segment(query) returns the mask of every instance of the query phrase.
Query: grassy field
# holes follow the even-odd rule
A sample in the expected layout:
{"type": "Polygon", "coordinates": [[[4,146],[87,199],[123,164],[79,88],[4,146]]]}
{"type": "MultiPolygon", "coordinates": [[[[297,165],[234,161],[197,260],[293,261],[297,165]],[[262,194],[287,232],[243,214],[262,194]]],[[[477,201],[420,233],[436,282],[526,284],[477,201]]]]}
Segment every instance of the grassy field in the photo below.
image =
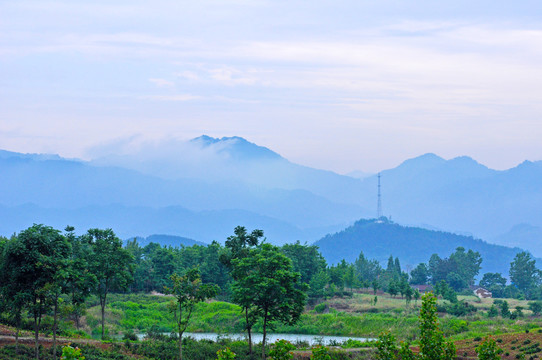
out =
{"type": "MultiPolygon", "coordinates": [[[[383,331],[391,331],[399,340],[415,340],[418,336],[418,315],[421,301],[413,301],[407,306],[404,299],[395,298],[385,295],[379,295],[375,306],[373,294],[354,294],[353,298],[331,298],[318,308],[325,308],[320,314],[312,308],[307,310],[295,326],[276,325],[274,332],[319,335],[351,336],[375,338],[383,331]]],[[[172,316],[168,310],[169,297],[146,295],[112,295],[107,310],[107,328],[110,335],[120,334],[131,331],[144,333],[151,329],[161,332],[172,332],[176,328],[172,316]]],[[[481,300],[474,296],[460,296],[460,300],[464,300],[478,309],[476,313],[463,317],[457,317],[441,313],[441,327],[446,335],[458,340],[488,335],[494,335],[542,328],[542,319],[532,316],[528,310],[524,310],[525,316],[514,320],[500,317],[488,318],[487,311],[493,303],[492,299],[481,300]]],[[[236,305],[224,302],[215,301],[199,304],[196,308],[188,332],[213,332],[222,333],[243,332],[244,322],[240,308],[236,305]]],[[[87,330],[95,335],[99,334],[99,307],[91,306],[86,317],[87,330]]],[[[527,308],[529,302],[511,299],[507,299],[512,310],[517,305],[527,308]]],[[[261,327],[258,323],[253,330],[257,332],[261,331],[261,327]]],[[[441,305],[446,303],[439,299],[441,305]]]]}

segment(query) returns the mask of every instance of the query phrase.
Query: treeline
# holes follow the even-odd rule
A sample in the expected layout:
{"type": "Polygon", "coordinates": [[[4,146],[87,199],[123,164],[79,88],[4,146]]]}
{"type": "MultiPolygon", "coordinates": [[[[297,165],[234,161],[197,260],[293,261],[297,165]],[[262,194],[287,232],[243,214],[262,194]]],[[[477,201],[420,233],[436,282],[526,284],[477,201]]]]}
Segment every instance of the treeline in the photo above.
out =
{"type": "MultiPolygon", "coordinates": [[[[390,256],[385,268],[375,260],[366,258],[362,252],[353,263],[343,261],[329,267],[317,246],[298,243],[284,245],[279,247],[262,242],[263,230],[249,232],[239,225],[223,245],[215,241],[208,246],[174,247],[152,243],[142,247],[135,238],[124,245],[111,229],[92,229],[77,237],[74,227],[67,227],[63,232],[44,225],[35,225],[9,238],[0,237],[0,313],[7,314],[7,320],[19,329],[24,316],[32,318],[37,349],[41,322],[44,315],[53,317],[53,340],[55,345],[60,303],[77,328],[85,309],[85,301],[92,294],[100,301],[102,338],[105,334],[105,309],[109,292],[166,292],[178,297],[178,310],[181,314],[190,303],[182,304],[184,294],[202,284],[213,284],[213,291],[207,293],[206,297],[212,296],[238,304],[243,310],[246,329],[250,338],[251,327],[258,321],[263,322],[265,334],[267,324],[278,322],[293,324],[299,319],[307,299],[315,303],[322,298],[334,296],[352,296],[354,289],[369,288],[376,296],[380,290],[395,296],[401,295],[407,302],[419,299],[420,293],[412,285],[432,285],[435,293],[453,302],[457,302],[456,293],[470,293],[481,268],[482,259],[479,253],[459,247],[445,259],[433,254],[427,263],[421,263],[409,272],[402,269],[399,258],[390,256]]],[[[510,285],[500,273],[485,273],[479,284],[493,292],[494,297],[503,296],[530,299],[542,299],[541,274],[530,254],[523,252],[516,256],[510,267],[510,285]]],[[[179,322],[185,330],[189,320],[178,316],[179,322]]]]}

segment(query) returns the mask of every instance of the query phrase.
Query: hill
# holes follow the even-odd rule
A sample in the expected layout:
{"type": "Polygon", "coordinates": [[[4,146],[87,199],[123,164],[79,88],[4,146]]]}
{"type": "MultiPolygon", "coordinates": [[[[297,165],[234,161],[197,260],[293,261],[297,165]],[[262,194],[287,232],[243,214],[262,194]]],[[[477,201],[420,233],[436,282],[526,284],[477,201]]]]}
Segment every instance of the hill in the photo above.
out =
{"type": "Polygon", "coordinates": [[[506,276],[508,275],[509,265],[516,254],[522,250],[518,248],[510,248],[498,245],[494,245],[475,238],[445,232],[429,230],[421,228],[402,226],[388,221],[380,222],[373,220],[359,220],[354,225],[332,235],[328,235],[315,242],[328,262],[334,264],[344,259],[352,263],[362,251],[366,257],[378,260],[383,266],[391,255],[399,258],[404,269],[415,266],[421,262],[427,262],[432,254],[436,253],[442,258],[447,257],[458,247],[463,247],[480,253],[483,259],[481,274],[487,272],[499,272],[506,276]]]}
{"type": "MultiPolygon", "coordinates": [[[[176,247],[185,246],[189,247],[195,245],[206,246],[208,244],[188,238],[179,236],[159,234],[154,234],[147,237],[135,237],[137,240],[139,245],[143,247],[151,243],[156,243],[162,246],[167,246],[176,247]]],[[[132,240],[133,238],[124,240],[132,240]]]]}

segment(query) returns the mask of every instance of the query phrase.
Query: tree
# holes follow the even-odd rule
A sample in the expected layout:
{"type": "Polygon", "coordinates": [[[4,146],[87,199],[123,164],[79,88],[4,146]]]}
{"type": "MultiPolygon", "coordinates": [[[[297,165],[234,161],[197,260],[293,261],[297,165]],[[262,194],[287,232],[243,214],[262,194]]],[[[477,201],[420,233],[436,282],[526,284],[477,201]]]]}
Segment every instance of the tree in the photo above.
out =
{"type": "Polygon", "coordinates": [[[436,305],[437,301],[436,297],[430,292],[422,295],[422,306],[420,310],[420,358],[424,360],[450,360],[455,358],[456,352],[453,342],[446,342],[443,333],[439,328],[436,305]]]}
{"type": "Polygon", "coordinates": [[[377,344],[377,359],[386,360],[393,360],[395,359],[408,360],[418,359],[423,360],[450,360],[455,358],[456,354],[455,345],[451,341],[447,342],[444,337],[442,332],[439,328],[436,305],[437,299],[432,293],[425,293],[422,298],[422,306],[420,310],[419,322],[420,338],[419,353],[417,357],[410,348],[408,343],[402,343],[399,350],[395,344],[395,338],[389,333],[384,333],[380,334],[377,344]]]}
{"type": "MultiPolygon", "coordinates": [[[[230,269],[234,281],[238,281],[248,275],[249,268],[241,269],[237,267],[239,261],[248,257],[250,253],[251,249],[253,249],[258,245],[260,240],[263,236],[263,231],[258,229],[254,230],[248,235],[246,228],[238,225],[234,230],[235,235],[228,237],[225,243],[227,252],[220,255],[220,260],[226,267],[230,269]]],[[[242,307],[245,315],[245,328],[247,331],[249,346],[249,354],[252,355],[252,345],[251,330],[256,321],[257,317],[256,310],[251,298],[250,293],[246,293],[241,289],[237,289],[237,294],[234,293],[233,301],[242,307]]],[[[243,289],[246,290],[250,292],[250,289],[243,289]]]]}
{"type": "Polygon", "coordinates": [[[13,296],[14,301],[12,305],[17,313],[20,321],[20,312],[23,306],[27,306],[34,319],[35,349],[35,357],[39,360],[39,334],[42,317],[50,305],[51,290],[56,286],[63,265],[62,260],[68,258],[70,251],[69,244],[59,231],[47,226],[34,224],[33,226],[21,232],[6,248],[4,253],[3,272],[8,285],[13,286],[12,290],[4,291],[4,295],[13,296]]]}
{"type": "Polygon", "coordinates": [[[429,275],[427,267],[424,263],[420,263],[412,270],[410,274],[411,278],[410,283],[413,284],[419,285],[423,285],[427,284],[429,275]]]}
{"type": "Polygon", "coordinates": [[[499,273],[485,273],[480,281],[480,286],[485,288],[492,292],[492,297],[502,297],[506,286],[506,279],[499,273]]]}
{"type": "Polygon", "coordinates": [[[122,290],[128,288],[133,278],[133,258],[127,250],[122,248],[122,241],[114,233],[111,229],[102,230],[100,229],[90,229],[84,237],[85,242],[89,244],[92,251],[92,256],[88,256],[90,272],[96,276],[96,282],[93,291],[98,297],[100,302],[101,310],[102,340],[105,336],[105,308],[108,294],[112,290],[122,290]]]}
{"type": "Polygon", "coordinates": [[[286,324],[293,324],[297,322],[304,308],[306,297],[304,291],[306,287],[299,284],[300,274],[293,271],[291,260],[281,253],[278,247],[264,243],[260,248],[250,250],[249,256],[232,260],[234,272],[233,276],[236,280],[232,287],[234,301],[244,307],[249,306],[254,308],[253,314],[262,320],[263,331],[262,350],[262,359],[265,359],[265,344],[268,327],[272,327],[274,320],[286,324]]]}
{"type": "Polygon", "coordinates": [[[538,316],[541,314],[542,310],[542,301],[535,301],[533,302],[529,302],[528,307],[529,305],[529,308],[532,312],[534,316],[538,316]]]}
{"type": "Polygon", "coordinates": [[[201,283],[201,276],[198,268],[193,268],[187,271],[185,275],[181,276],[175,273],[171,275],[171,280],[173,284],[171,288],[166,288],[167,292],[175,297],[176,302],[171,304],[171,309],[174,314],[175,320],[178,328],[179,338],[178,344],[179,352],[179,359],[182,360],[182,336],[188,326],[192,313],[196,304],[210,298],[214,297],[218,291],[218,287],[215,285],[201,283]]]}
{"type": "Polygon", "coordinates": [[[85,305],[85,301],[91,293],[97,282],[96,276],[89,269],[89,264],[92,253],[91,245],[88,242],[84,241],[84,237],[76,237],[74,233],[74,228],[70,226],[65,227],[66,237],[71,246],[71,251],[69,265],[68,276],[66,280],[66,291],[71,299],[72,313],[78,330],[80,326],[80,318],[84,313],[85,305]]]}
{"type": "Polygon", "coordinates": [[[293,270],[301,274],[300,282],[309,284],[313,277],[321,271],[326,269],[326,261],[320,252],[318,246],[305,244],[303,245],[298,241],[293,244],[286,244],[281,247],[281,251],[289,258],[292,260],[293,270]]]}
{"type": "Polygon", "coordinates": [[[531,292],[540,282],[540,271],[536,267],[536,262],[529,253],[524,251],[517,254],[511,264],[509,274],[512,284],[525,294],[525,298],[530,299],[531,292]]]}
{"type": "Polygon", "coordinates": [[[484,339],[484,341],[477,346],[475,350],[478,356],[478,360],[497,360],[502,359],[500,355],[503,351],[497,345],[495,340],[489,336],[484,339]]]}

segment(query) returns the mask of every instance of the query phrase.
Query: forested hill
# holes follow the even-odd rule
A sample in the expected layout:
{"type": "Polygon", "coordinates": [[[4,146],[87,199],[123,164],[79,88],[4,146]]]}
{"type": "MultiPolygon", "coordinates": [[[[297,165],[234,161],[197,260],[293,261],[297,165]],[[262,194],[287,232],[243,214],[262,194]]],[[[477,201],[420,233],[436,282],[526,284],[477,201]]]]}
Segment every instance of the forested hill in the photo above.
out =
{"type": "Polygon", "coordinates": [[[334,264],[344,259],[349,262],[353,262],[362,251],[367,258],[374,258],[384,265],[390,255],[400,258],[403,267],[414,266],[421,262],[427,262],[432,254],[437,253],[441,258],[448,257],[458,246],[480,252],[483,260],[481,274],[487,272],[499,272],[508,277],[509,266],[516,254],[522,250],[518,248],[511,248],[487,243],[481,240],[446,232],[436,231],[413,227],[402,226],[388,221],[378,222],[374,220],[359,220],[353,225],[340,232],[326,236],[315,243],[329,264],[334,264]]]}
{"type": "MultiPolygon", "coordinates": [[[[147,237],[135,237],[139,245],[143,247],[151,243],[159,244],[162,246],[170,246],[174,247],[185,246],[191,246],[195,245],[206,246],[209,244],[188,238],[179,236],[159,234],[155,234],[147,237]]],[[[124,241],[130,241],[135,238],[131,238],[124,241]]]]}

